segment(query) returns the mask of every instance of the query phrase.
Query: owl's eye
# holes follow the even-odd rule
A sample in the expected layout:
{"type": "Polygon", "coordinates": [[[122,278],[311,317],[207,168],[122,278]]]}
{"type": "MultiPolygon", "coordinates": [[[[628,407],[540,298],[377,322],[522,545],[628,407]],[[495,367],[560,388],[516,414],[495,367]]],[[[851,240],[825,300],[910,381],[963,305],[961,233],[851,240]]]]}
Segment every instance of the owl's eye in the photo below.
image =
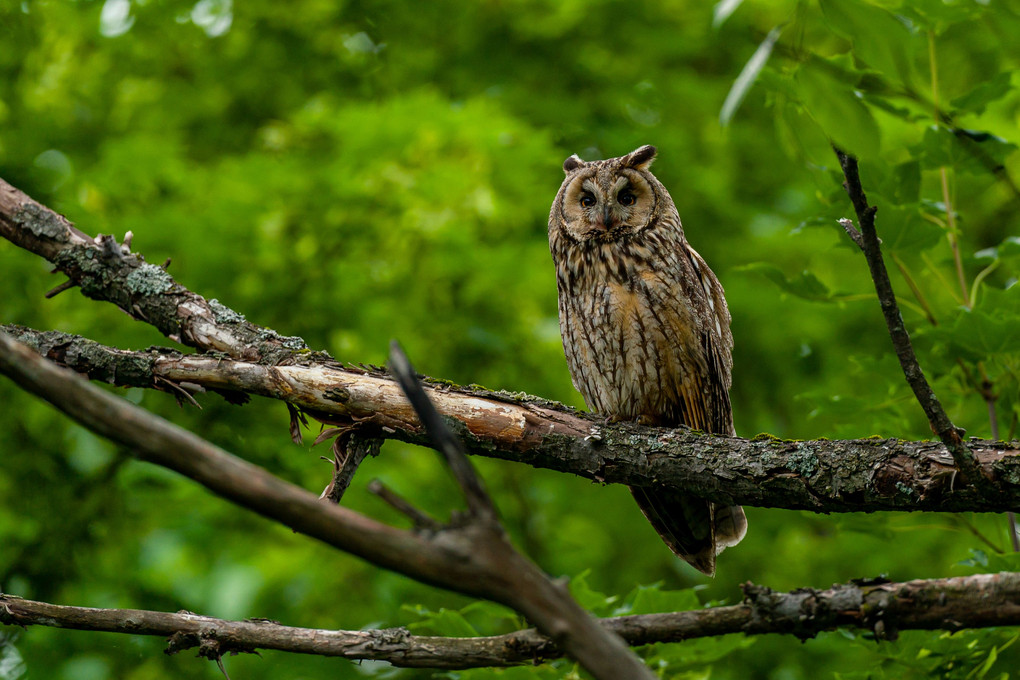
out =
{"type": "Polygon", "coordinates": [[[581,197],[580,201],[580,205],[585,208],[594,206],[596,203],[596,199],[592,194],[586,193],[581,197]]]}
{"type": "Polygon", "coordinates": [[[618,195],[617,199],[620,204],[624,206],[633,206],[636,202],[636,197],[634,193],[630,191],[623,191],[618,195]]]}

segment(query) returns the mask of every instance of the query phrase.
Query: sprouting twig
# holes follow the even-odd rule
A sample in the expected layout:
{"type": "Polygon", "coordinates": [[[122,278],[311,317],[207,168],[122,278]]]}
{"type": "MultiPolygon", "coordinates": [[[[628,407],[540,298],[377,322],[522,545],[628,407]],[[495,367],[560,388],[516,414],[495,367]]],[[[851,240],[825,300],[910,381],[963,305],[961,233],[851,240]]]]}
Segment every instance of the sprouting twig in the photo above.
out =
{"type": "Polygon", "coordinates": [[[72,280],[68,280],[53,288],[43,296],[47,299],[51,299],[57,295],[78,285],[72,280]]]}
{"type": "Polygon", "coordinates": [[[863,238],[860,232],[853,223],[853,221],[847,218],[842,218],[837,221],[854,243],[863,251],[865,249],[863,238]]]}

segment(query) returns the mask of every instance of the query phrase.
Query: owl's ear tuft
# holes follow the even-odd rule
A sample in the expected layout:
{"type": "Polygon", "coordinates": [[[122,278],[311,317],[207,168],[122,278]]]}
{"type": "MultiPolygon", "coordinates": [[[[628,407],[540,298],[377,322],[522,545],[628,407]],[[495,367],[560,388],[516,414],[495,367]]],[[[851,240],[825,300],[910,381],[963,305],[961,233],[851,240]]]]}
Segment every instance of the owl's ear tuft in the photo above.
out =
{"type": "Polygon", "coordinates": [[[657,148],[651,145],[645,145],[633,151],[624,158],[624,166],[639,170],[646,170],[656,158],[657,148]]]}
{"type": "Polygon", "coordinates": [[[563,169],[566,174],[584,165],[585,163],[577,154],[573,154],[564,161],[563,165],[563,169]]]}

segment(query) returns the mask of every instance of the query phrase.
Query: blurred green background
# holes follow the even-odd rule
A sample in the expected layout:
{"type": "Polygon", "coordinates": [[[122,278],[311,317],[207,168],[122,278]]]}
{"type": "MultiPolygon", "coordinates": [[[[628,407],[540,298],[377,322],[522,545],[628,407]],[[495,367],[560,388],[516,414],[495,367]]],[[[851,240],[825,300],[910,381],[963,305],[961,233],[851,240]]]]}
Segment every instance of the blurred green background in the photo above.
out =
{"type": "MultiPolygon", "coordinates": [[[[190,288],[345,361],[383,363],[389,338],[399,338],[418,369],[435,377],[536,394],[582,407],[562,356],[545,222],[566,155],[609,158],[650,142],[660,147],[655,172],[671,192],[691,240],[726,285],[736,341],[733,398],[737,431],[787,437],[932,436],[896,364],[863,259],[834,221],[851,213],[827,136],[858,154],[897,290],[923,365],[954,420],[974,436],[991,436],[989,401],[1002,439],[1016,433],[1020,355],[1019,239],[1020,111],[1020,5],[975,0],[768,2],[517,0],[370,2],[239,0],[1,0],[0,5],[0,176],[93,233],[134,234],[134,248],[190,288]]],[[[0,591],[63,604],[190,611],[226,618],[265,617],[293,625],[341,629],[409,624],[420,633],[500,633],[521,624],[505,612],[386,573],[230,506],[186,480],[138,462],[0,379],[0,591]]],[[[572,577],[575,592],[598,614],[665,610],[739,600],[742,581],[788,590],[883,574],[895,580],[1016,569],[1003,516],[927,514],[819,515],[748,507],[748,538],[721,558],[717,578],[707,580],[674,558],[643,519],[626,490],[492,460],[476,460],[517,544],[552,575],[572,577]]],[[[696,641],[641,650],[665,678],[1015,678],[1020,662],[1015,628],[955,634],[905,632],[899,641],[877,643],[856,631],[825,634],[805,643],[783,636],[696,641]]],[[[71,679],[219,678],[217,667],[188,653],[166,658],[161,640],[40,628],[0,631],[0,677],[71,679]]],[[[264,399],[236,408],[211,395],[181,409],[167,394],[118,393],[315,492],[329,481],[321,450],[290,443],[285,406],[264,399]]],[[[0,321],[73,332],[126,349],[172,344],[149,327],[73,291],[45,301],[42,294],[60,282],[44,261],[3,241],[0,245],[0,321]]],[[[363,467],[344,503],[401,526],[404,521],[363,489],[374,476],[440,517],[462,503],[435,454],[392,442],[363,467]]],[[[426,678],[428,672],[271,652],[225,659],[233,678],[426,678]]],[[[572,663],[449,675],[465,679],[575,677],[572,663]]]]}

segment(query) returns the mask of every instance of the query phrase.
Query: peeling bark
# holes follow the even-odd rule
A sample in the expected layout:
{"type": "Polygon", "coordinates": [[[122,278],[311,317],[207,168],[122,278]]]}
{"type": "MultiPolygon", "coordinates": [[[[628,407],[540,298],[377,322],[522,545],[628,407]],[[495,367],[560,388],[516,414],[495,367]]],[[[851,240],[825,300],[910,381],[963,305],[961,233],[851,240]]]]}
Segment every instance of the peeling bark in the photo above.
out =
{"type": "MultiPolygon", "coordinates": [[[[942,443],[884,439],[784,441],[767,435],[748,439],[705,434],[684,428],[670,429],[615,423],[544,400],[432,382],[427,391],[441,414],[456,422],[469,453],[508,460],[573,474],[598,482],[637,485],[662,484],[722,503],[828,512],[904,510],[1000,512],[1020,505],[1020,448],[1013,444],[973,439],[968,443],[984,473],[998,491],[989,497],[960,481],[951,456],[942,443]]],[[[268,365],[162,350],[129,353],[57,331],[41,332],[15,326],[0,327],[57,363],[113,384],[166,389],[168,384],[191,384],[213,389],[238,391],[286,401],[325,422],[358,426],[360,435],[427,444],[427,438],[397,383],[378,370],[349,368],[311,353],[287,365],[268,365]]]]}

